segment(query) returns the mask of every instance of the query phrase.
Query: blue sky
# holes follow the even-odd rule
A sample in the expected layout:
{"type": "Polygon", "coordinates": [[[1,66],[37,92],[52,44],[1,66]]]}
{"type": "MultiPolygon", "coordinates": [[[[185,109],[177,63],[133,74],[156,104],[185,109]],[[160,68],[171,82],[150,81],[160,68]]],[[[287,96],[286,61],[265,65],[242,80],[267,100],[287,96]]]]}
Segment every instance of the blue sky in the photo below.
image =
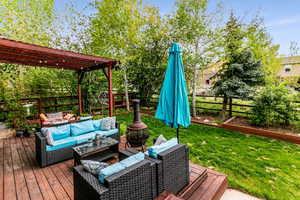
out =
{"type": "MultiPolygon", "coordinates": [[[[220,2],[222,2],[225,7],[225,12],[228,13],[232,10],[239,16],[247,19],[251,19],[255,14],[259,12],[260,16],[263,16],[265,20],[267,28],[273,39],[275,44],[280,44],[280,54],[288,54],[289,50],[290,42],[295,40],[300,45],[300,0],[224,0],[220,2]]],[[[143,0],[151,5],[157,6],[162,14],[166,14],[171,13],[174,9],[174,5],[176,0],[143,0]]],[[[58,10],[62,10],[64,6],[70,0],[56,0],[56,7],[58,10]]],[[[81,8],[85,6],[90,0],[73,0],[77,8],[81,8]]],[[[209,9],[213,9],[221,0],[210,0],[209,9]]]]}

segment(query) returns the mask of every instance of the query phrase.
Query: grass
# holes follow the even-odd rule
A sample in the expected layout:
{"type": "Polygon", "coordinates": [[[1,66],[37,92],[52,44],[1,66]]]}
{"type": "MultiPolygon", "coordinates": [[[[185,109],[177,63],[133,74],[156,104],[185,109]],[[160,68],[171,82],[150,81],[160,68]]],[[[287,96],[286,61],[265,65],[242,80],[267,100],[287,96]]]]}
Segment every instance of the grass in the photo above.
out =
{"type": "MultiPolygon", "coordinates": [[[[223,129],[193,124],[188,128],[182,128],[180,131],[180,141],[190,147],[190,160],[193,162],[217,171],[225,173],[228,177],[230,187],[236,188],[243,191],[247,192],[259,197],[271,200],[300,200],[300,147],[296,145],[281,141],[254,136],[250,136],[231,131],[227,131],[223,129]]],[[[162,134],[167,138],[175,137],[176,133],[175,129],[165,126],[162,122],[144,114],[142,117],[143,122],[147,124],[149,128],[150,134],[147,145],[151,145],[152,139],[162,134]]],[[[123,134],[126,129],[126,124],[132,123],[132,114],[124,114],[118,116],[118,121],[122,123],[123,134]]]]}

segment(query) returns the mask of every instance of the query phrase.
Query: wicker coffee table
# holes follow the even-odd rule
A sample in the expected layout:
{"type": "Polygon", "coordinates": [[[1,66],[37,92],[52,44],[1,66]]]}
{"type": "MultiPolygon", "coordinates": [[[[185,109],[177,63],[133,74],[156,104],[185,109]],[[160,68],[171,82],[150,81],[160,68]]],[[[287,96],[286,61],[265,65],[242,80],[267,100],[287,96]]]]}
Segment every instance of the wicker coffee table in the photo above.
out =
{"type": "Polygon", "coordinates": [[[73,148],[74,164],[75,166],[81,164],[81,159],[88,160],[92,160],[103,161],[114,157],[118,157],[118,148],[119,142],[113,138],[107,137],[108,138],[104,138],[101,140],[101,144],[97,145],[92,141],[83,144],[75,147],[73,148]]]}

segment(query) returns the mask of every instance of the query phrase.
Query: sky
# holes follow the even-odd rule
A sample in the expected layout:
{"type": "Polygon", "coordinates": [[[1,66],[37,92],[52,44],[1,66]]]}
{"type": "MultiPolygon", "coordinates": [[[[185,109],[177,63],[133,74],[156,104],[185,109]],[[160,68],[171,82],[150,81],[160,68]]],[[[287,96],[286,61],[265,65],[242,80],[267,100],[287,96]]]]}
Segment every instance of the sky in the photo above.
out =
{"type": "MultiPolygon", "coordinates": [[[[237,15],[242,18],[247,20],[253,18],[258,12],[260,16],[264,17],[266,26],[268,31],[273,39],[274,44],[279,44],[280,48],[279,50],[280,54],[285,55],[289,54],[289,48],[291,41],[296,41],[300,46],[300,0],[209,0],[209,9],[213,10],[219,2],[222,2],[226,13],[233,11],[237,15]]],[[[173,13],[171,12],[175,10],[175,4],[176,0],[144,0],[147,4],[152,5],[158,7],[162,15],[173,13]]],[[[79,9],[85,6],[87,2],[92,0],[73,0],[75,6],[79,9]]],[[[59,10],[63,10],[64,5],[70,0],[56,0],[56,8],[59,10]]]]}

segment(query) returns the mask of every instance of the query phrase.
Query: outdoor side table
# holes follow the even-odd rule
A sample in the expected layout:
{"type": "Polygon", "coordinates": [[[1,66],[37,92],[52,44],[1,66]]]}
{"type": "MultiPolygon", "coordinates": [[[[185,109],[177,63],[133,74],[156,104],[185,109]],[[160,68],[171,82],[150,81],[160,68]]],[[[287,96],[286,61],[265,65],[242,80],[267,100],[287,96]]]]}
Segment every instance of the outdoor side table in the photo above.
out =
{"type": "Polygon", "coordinates": [[[114,157],[118,157],[118,150],[119,142],[112,138],[108,137],[103,139],[102,138],[101,144],[97,145],[93,142],[88,142],[80,145],[73,148],[74,164],[76,166],[80,164],[82,159],[87,160],[103,161],[114,157]]]}

